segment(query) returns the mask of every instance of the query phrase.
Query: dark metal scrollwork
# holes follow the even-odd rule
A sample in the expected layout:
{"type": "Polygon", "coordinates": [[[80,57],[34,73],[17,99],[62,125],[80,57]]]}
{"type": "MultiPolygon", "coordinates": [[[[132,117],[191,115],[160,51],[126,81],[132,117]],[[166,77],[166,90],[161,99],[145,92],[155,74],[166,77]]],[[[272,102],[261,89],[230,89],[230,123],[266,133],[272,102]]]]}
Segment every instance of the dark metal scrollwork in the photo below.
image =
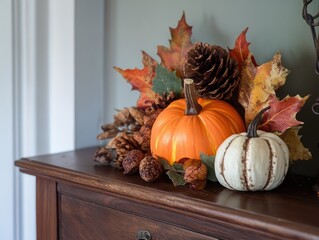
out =
{"type": "Polygon", "coordinates": [[[319,73],[319,39],[316,31],[316,27],[319,26],[319,11],[317,14],[313,15],[311,15],[308,11],[308,5],[313,1],[311,0],[303,0],[304,4],[302,14],[303,17],[306,22],[310,27],[314,44],[316,52],[316,61],[315,70],[318,75],[319,73]]]}
{"type": "MultiPolygon", "coordinates": [[[[317,27],[319,26],[319,11],[317,14],[313,15],[311,15],[308,11],[308,5],[313,1],[311,0],[303,0],[304,5],[303,8],[302,15],[307,24],[310,26],[311,31],[314,44],[316,53],[316,58],[315,71],[318,76],[319,74],[319,36],[317,35],[316,28],[317,27]]],[[[317,98],[315,103],[312,106],[312,110],[314,114],[319,115],[319,98],[317,98]]]]}

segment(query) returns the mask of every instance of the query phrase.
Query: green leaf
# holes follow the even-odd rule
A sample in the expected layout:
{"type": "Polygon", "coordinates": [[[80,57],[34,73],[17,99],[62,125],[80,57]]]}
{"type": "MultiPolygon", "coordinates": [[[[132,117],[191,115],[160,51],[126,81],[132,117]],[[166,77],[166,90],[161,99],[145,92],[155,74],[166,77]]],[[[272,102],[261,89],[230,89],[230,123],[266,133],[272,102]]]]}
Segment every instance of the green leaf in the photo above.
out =
{"type": "Polygon", "coordinates": [[[200,158],[202,162],[207,168],[208,171],[207,176],[207,180],[214,182],[216,182],[218,181],[216,177],[214,164],[215,160],[215,156],[211,155],[207,155],[203,153],[200,153],[200,158]]]}
{"type": "Polygon", "coordinates": [[[177,96],[181,96],[183,90],[182,85],[181,79],[176,76],[176,72],[171,72],[167,69],[161,65],[158,64],[155,69],[156,75],[154,79],[153,78],[153,83],[152,90],[157,93],[161,95],[171,93],[169,92],[174,92],[177,96]]]}
{"type": "Polygon", "coordinates": [[[161,164],[165,170],[169,170],[173,168],[172,167],[168,162],[166,159],[159,157],[158,158],[158,159],[161,164]]]}
{"type": "Polygon", "coordinates": [[[166,173],[170,179],[173,183],[173,184],[175,187],[178,186],[185,185],[186,183],[182,174],[180,174],[173,170],[168,170],[166,173]]]}
{"type": "Polygon", "coordinates": [[[183,165],[184,164],[178,163],[174,163],[173,166],[172,166],[175,171],[180,172],[184,172],[183,165]]]}
{"type": "Polygon", "coordinates": [[[166,159],[159,157],[158,158],[158,159],[165,170],[167,170],[166,174],[167,174],[170,179],[175,187],[178,186],[187,184],[186,183],[186,181],[184,179],[184,175],[183,164],[179,163],[175,163],[171,166],[166,159]]]}

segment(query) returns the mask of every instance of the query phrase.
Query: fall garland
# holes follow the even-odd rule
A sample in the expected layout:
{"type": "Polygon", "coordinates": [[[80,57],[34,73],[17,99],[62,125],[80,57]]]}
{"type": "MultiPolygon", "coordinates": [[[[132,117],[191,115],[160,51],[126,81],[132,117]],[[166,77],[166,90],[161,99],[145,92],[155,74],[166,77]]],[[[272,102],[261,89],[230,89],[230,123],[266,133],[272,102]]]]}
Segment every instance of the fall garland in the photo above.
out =
{"type": "Polygon", "coordinates": [[[150,149],[150,140],[152,127],[157,117],[171,102],[184,97],[182,82],[186,78],[192,78],[197,86],[196,92],[199,96],[204,98],[225,100],[235,107],[242,116],[247,127],[259,111],[269,106],[270,110],[264,113],[258,129],[265,131],[275,133],[288,145],[291,162],[311,159],[311,153],[302,143],[298,134],[303,122],[297,120],[296,115],[304,105],[308,97],[290,96],[280,99],[276,95],[276,90],[285,84],[289,71],[282,65],[280,53],[276,53],[271,61],[262,64],[258,64],[249,49],[249,43],[246,39],[247,27],[236,39],[234,48],[228,49],[205,43],[191,43],[192,27],[187,24],[184,12],[176,28],[170,28],[171,36],[170,47],[158,46],[157,53],[161,60],[160,64],[142,50],[143,69],[122,69],[118,67],[113,68],[118,72],[132,85],[133,89],[141,92],[136,105],[120,110],[114,116],[114,122],[102,126],[102,132],[97,136],[98,140],[110,139],[106,145],[98,149],[95,154],[94,159],[100,163],[112,166],[123,170],[124,174],[133,174],[139,172],[142,179],[148,182],[155,181],[165,171],[175,185],[183,185],[187,183],[195,189],[204,189],[207,180],[216,181],[213,166],[213,157],[202,153],[199,161],[184,159],[178,163],[170,164],[159,156],[152,156],[150,149]],[[220,71],[228,74],[219,75],[220,71]]]}

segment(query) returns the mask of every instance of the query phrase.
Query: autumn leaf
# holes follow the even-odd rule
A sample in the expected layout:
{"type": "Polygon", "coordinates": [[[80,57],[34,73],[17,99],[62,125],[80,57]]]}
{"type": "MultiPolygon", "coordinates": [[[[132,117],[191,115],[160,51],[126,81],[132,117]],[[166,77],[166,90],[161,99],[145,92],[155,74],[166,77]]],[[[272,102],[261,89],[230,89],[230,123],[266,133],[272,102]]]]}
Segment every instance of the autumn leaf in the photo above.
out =
{"type": "Polygon", "coordinates": [[[251,61],[254,66],[257,66],[257,64],[249,49],[250,42],[247,42],[246,38],[246,34],[248,30],[248,26],[244,31],[242,31],[240,35],[237,38],[235,42],[235,46],[233,49],[229,49],[229,53],[232,58],[237,62],[237,65],[240,71],[241,71],[245,63],[248,58],[251,58],[251,61]]]}
{"type": "Polygon", "coordinates": [[[158,46],[157,53],[161,59],[163,65],[170,71],[176,71],[177,76],[183,78],[183,66],[186,60],[185,58],[186,54],[193,44],[191,42],[192,27],[187,24],[185,17],[185,13],[183,13],[182,17],[178,23],[177,28],[170,28],[171,38],[173,39],[169,40],[171,46],[168,48],[164,46],[158,46]]]}
{"type": "Polygon", "coordinates": [[[285,142],[289,150],[290,157],[290,161],[305,160],[309,160],[313,157],[309,149],[305,148],[301,141],[301,136],[298,135],[298,133],[301,128],[301,126],[297,126],[289,129],[284,132],[284,133],[280,135],[281,139],[285,142]]]}
{"type": "Polygon", "coordinates": [[[241,105],[246,109],[249,107],[250,103],[250,99],[251,93],[254,89],[254,82],[253,82],[257,72],[257,69],[253,63],[250,55],[246,60],[245,62],[245,66],[242,70],[240,74],[241,76],[241,80],[239,86],[239,98],[238,100],[241,105]]]}
{"type": "Polygon", "coordinates": [[[180,174],[173,170],[168,170],[166,173],[169,178],[172,182],[175,187],[178,186],[186,185],[186,181],[184,180],[184,176],[181,174],[180,174]]]}
{"type": "Polygon", "coordinates": [[[276,96],[276,90],[285,83],[289,71],[282,66],[280,53],[276,53],[272,60],[261,65],[257,67],[255,67],[253,62],[251,56],[247,58],[243,69],[241,73],[241,81],[239,85],[239,98],[238,100],[245,110],[245,120],[247,126],[257,114],[260,110],[268,106],[270,96],[276,96]]]}
{"type": "Polygon", "coordinates": [[[142,51],[143,58],[142,62],[145,68],[141,69],[126,69],[124,70],[115,66],[114,69],[122,75],[132,86],[132,90],[136,90],[140,91],[140,96],[137,102],[137,107],[143,109],[144,109],[152,105],[153,102],[158,98],[158,94],[152,90],[152,86],[153,80],[155,76],[155,69],[158,63],[146,53],[147,52],[142,51]]]}
{"type": "Polygon", "coordinates": [[[275,96],[271,96],[269,103],[270,109],[263,114],[263,118],[261,123],[259,129],[269,132],[285,132],[289,128],[302,124],[303,122],[296,120],[296,115],[301,109],[305,103],[309,96],[302,98],[298,95],[294,97],[287,96],[283,99],[279,101],[275,96]]]}
{"type": "Polygon", "coordinates": [[[184,179],[184,175],[183,164],[177,163],[172,164],[174,165],[170,165],[166,159],[162,158],[158,158],[158,159],[165,170],[167,175],[172,182],[175,187],[177,186],[186,185],[186,181],[184,179]]]}
{"type": "Polygon", "coordinates": [[[207,168],[208,172],[207,176],[207,180],[214,182],[216,182],[218,181],[215,173],[215,165],[214,167],[215,160],[215,156],[211,155],[207,155],[203,153],[200,153],[200,158],[202,162],[207,168]]]}
{"type": "Polygon", "coordinates": [[[160,65],[157,65],[156,70],[156,75],[154,79],[153,80],[153,91],[161,95],[172,92],[177,96],[181,96],[183,91],[182,83],[180,78],[177,77],[175,71],[173,72],[168,71],[167,69],[160,65]]]}

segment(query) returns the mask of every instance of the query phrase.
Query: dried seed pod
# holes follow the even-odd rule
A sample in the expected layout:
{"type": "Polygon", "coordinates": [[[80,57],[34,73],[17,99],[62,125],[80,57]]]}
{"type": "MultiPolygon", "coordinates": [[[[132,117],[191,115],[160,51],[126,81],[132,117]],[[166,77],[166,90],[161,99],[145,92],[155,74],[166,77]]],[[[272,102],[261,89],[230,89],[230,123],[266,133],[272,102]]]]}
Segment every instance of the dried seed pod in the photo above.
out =
{"type": "Polygon", "coordinates": [[[140,150],[136,149],[132,149],[134,150],[129,151],[123,160],[122,165],[124,169],[124,174],[132,174],[138,172],[140,163],[143,158],[144,158],[144,153],[140,150]]]}
{"type": "Polygon", "coordinates": [[[94,157],[93,159],[98,162],[104,165],[110,165],[117,168],[121,168],[121,162],[120,164],[117,160],[117,154],[115,149],[114,148],[110,148],[102,147],[100,148],[98,148],[95,152],[94,157]]]}
{"type": "Polygon", "coordinates": [[[159,161],[155,158],[151,156],[146,156],[140,163],[139,168],[139,172],[142,179],[147,182],[152,182],[158,179],[161,175],[163,171],[162,166],[159,161]]]}

